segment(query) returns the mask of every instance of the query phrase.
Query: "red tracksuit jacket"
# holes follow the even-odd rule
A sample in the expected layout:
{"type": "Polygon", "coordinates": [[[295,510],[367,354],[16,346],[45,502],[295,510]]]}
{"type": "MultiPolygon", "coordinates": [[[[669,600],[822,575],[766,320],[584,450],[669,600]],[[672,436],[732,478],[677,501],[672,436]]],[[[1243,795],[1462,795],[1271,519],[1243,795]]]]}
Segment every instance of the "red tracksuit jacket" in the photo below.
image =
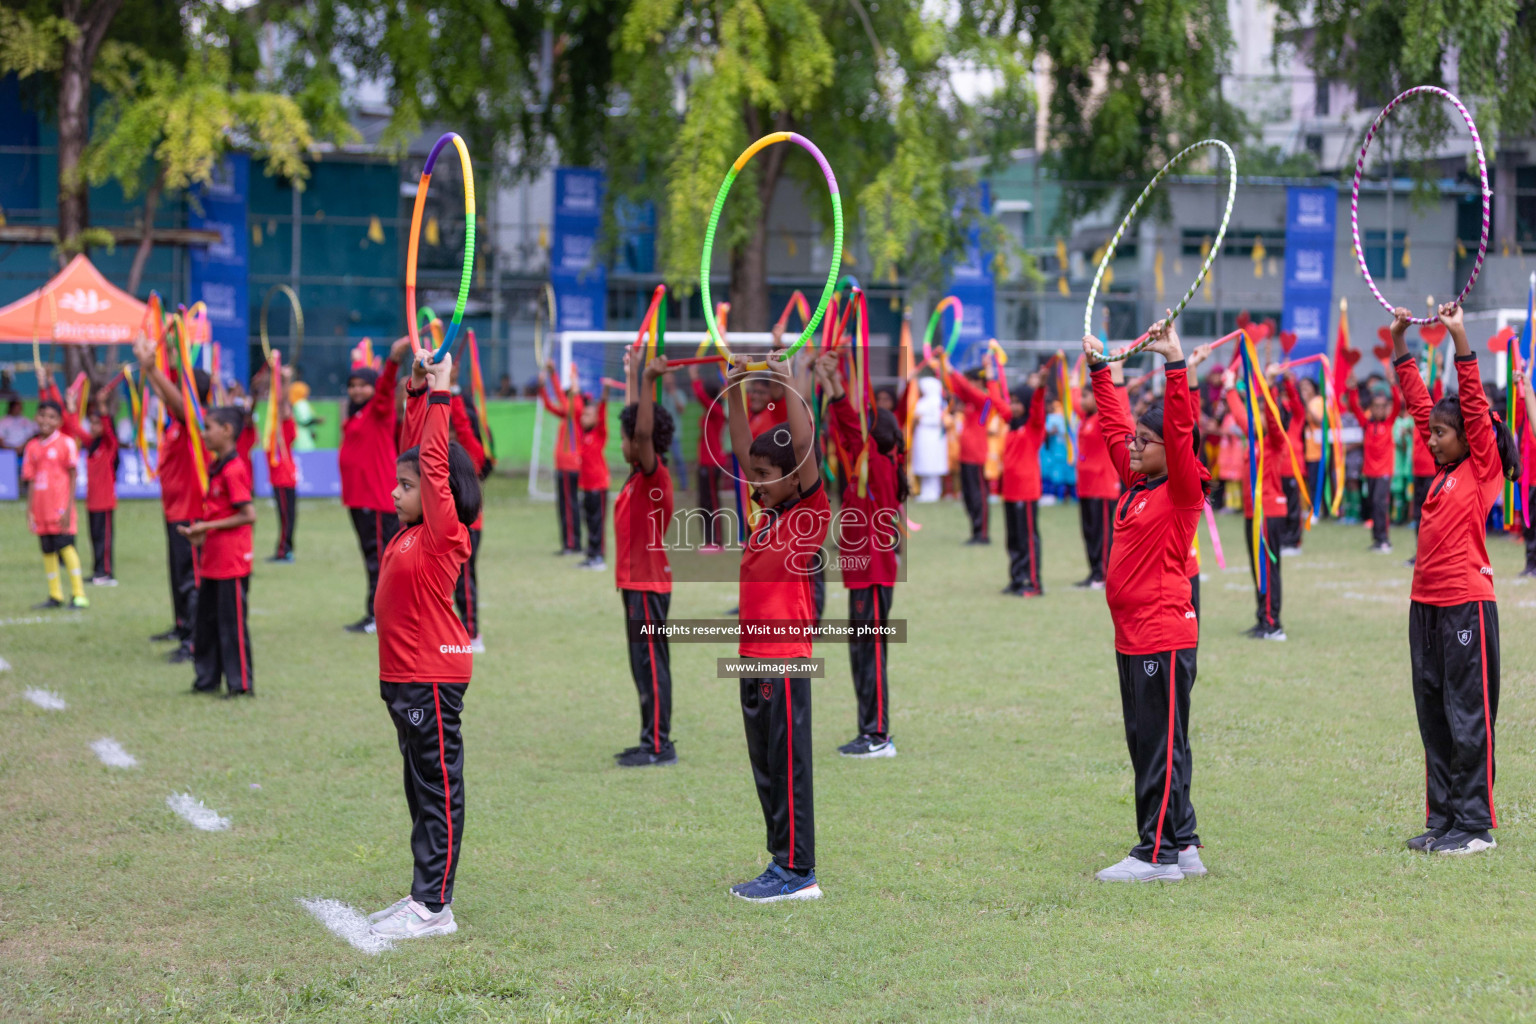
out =
{"type": "Polygon", "coordinates": [[[983,413],[990,400],[989,394],[961,374],[949,371],[948,384],[952,392],[961,399],[964,406],[964,429],[960,432],[959,459],[962,464],[985,465],[988,453],[987,425],[983,413]]]}
{"type": "Polygon", "coordinates": [[[399,452],[396,445],[397,423],[395,392],[399,366],[392,360],[387,360],[380,373],[373,398],[363,408],[344,423],[338,459],[341,478],[341,500],[345,507],[389,511],[393,509],[392,492],[396,483],[395,463],[399,452]]]}
{"type": "Polygon", "coordinates": [[[585,405],[584,396],[578,393],[574,399],[568,401],[564,393],[552,393],[547,385],[541,397],[547,411],[560,420],[554,451],[555,467],[556,472],[579,472],[581,465],[581,456],[579,444],[579,421],[585,405]]]}
{"type": "Polygon", "coordinates": [[[1114,464],[1110,458],[1102,432],[1102,414],[1097,412],[1083,419],[1078,432],[1077,443],[1077,472],[1076,493],[1079,498],[1115,499],[1120,493],[1119,477],[1114,464]]]}
{"type": "Polygon", "coordinates": [[[837,543],[844,584],[847,589],[862,589],[874,585],[891,587],[896,583],[899,509],[896,498],[898,465],[894,454],[881,454],[873,438],[861,439],[858,415],[846,393],[828,405],[830,433],[845,467],[848,483],[842,498],[842,510],[838,517],[837,543]],[[867,450],[867,484],[865,498],[858,497],[856,469],[861,448],[867,450]]]}
{"type": "MultiPolygon", "coordinates": [[[[1289,460],[1285,432],[1269,410],[1266,403],[1261,403],[1264,409],[1264,431],[1263,450],[1264,478],[1262,482],[1263,498],[1262,517],[1286,517],[1288,504],[1282,486],[1282,465],[1289,466],[1289,460]]],[[[1243,442],[1243,469],[1240,481],[1245,518],[1252,518],[1254,513],[1247,442],[1243,442]]],[[[1246,431],[1248,427],[1248,419],[1244,401],[1235,388],[1227,391],[1226,396],[1229,409],[1238,426],[1246,431]]]]}
{"type": "Polygon", "coordinates": [[[610,471],[606,459],[607,425],[606,401],[600,401],[597,406],[597,423],[591,430],[583,430],[578,423],[577,428],[580,434],[580,449],[579,488],[588,491],[607,491],[610,484],[610,471]]]}
{"type": "MultiPolygon", "coordinates": [[[[1493,573],[1487,553],[1486,524],[1489,512],[1504,485],[1502,469],[1475,354],[1456,358],[1462,414],[1469,453],[1462,461],[1439,467],[1428,490],[1421,517],[1411,599],[1431,606],[1448,607],[1475,601],[1495,601],[1493,573]]],[[[1405,356],[1395,364],[1420,442],[1427,440],[1433,405],[1412,356],[1405,356]]]]}
{"type": "Polygon", "coordinates": [[[1003,499],[1011,502],[1038,501],[1042,493],[1042,487],[1039,452],[1045,437],[1045,388],[1036,387],[1023,425],[1012,428],[1006,435],[1003,454],[1001,491],[1003,499]]]}
{"type": "Polygon", "coordinates": [[[1358,389],[1348,388],[1347,401],[1348,407],[1359,421],[1364,434],[1362,477],[1389,477],[1393,474],[1394,457],[1392,427],[1402,408],[1401,393],[1395,386],[1392,390],[1392,405],[1390,413],[1383,421],[1371,420],[1359,401],[1358,389]]]}
{"type": "Polygon", "coordinates": [[[1197,398],[1189,391],[1183,359],[1165,364],[1164,445],[1168,475],[1152,481],[1130,469],[1128,442],[1135,430],[1125,392],[1113,384],[1108,364],[1098,364],[1092,372],[1092,385],[1107,451],[1122,482],[1130,489],[1117,502],[1110,562],[1106,572],[1106,596],[1114,624],[1116,651],[1130,656],[1194,648],[1198,642],[1199,628],[1190,597],[1190,552],[1204,501],[1204,484],[1210,475],[1194,452],[1192,438],[1198,419],[1197,398]]]}
{"type": "MultiPolygon", "coordinates": [[[[394,683],[467,683],[473,675],[470,639],[454,608],[454,591],[461,569],[472,553],[468,528],[458,520],[448,480],[449,411],[450,395],[445,391],[409,401],[426,405],[420,443],[421,522],[404,527],[388,544],[381,560],[376,605],[380,681],[394,683]]],[[[408,410],[408,423],[415,410],[408,410]]]]}

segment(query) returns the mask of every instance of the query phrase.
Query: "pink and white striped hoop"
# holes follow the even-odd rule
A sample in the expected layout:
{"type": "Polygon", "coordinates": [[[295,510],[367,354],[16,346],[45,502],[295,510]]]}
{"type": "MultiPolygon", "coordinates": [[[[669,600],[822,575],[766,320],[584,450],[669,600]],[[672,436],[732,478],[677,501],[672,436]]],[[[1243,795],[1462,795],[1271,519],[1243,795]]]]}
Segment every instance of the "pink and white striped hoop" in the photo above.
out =
{"type": "MultiPolygon", "coordinates": [[[[1469,131],[1477,161],[1482,200],[1482,221],[1481,236],[1470,277],[1455,300],[1459,306],[1472,288],[1479,274],[1487,252],[1491,215],[1491,190],[1488,183],[1485,155],[1477,127],[1469,111],[1457,97],[1443,88],[1425,85],[1408,89],[1389,102],[1369,128],[1360,151],[1353,181],[1351,204],[1351,224],[1354,249],[1359,268],[1369,288],[1380,304],[1390,313],[1395,307],[1382,296],[1367,267],[1360,235],[1358,208],[1361,181],[1370,144],[1384,121],[1399,104],[1410,97],[1420,93],[1434,94],[1450,101],[1460,113],[1469,131]]],[[[1436,317],[1409,317],[1411,323],[1426,324],[1437,322],[1436,317]]],[[[1392,248],[1390,238],[1387,243],[1389,259],[1392,248]]]]}

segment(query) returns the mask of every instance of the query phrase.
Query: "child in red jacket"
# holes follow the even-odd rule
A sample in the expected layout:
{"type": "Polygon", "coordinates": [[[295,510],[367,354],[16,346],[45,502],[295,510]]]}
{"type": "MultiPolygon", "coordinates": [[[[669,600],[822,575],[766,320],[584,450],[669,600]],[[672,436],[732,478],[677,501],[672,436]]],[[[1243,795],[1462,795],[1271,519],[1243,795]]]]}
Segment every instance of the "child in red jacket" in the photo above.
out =
{"type": "Polygon", "coordinates": [[[992,395],[967,377],[949,369],[946,362],[946,382],[952,393],[963,405],[963,429],[960,434],[959,467],[962,496],[970,522],[971,535],[966,544],[990,544],[988,491],[984,475],[988,442],[987,431],[992,395]]]}
{"type": "Polygon", "coordinates": [[[72,389],[66,397],[65,427],[84,447],[87,454],[87,494],[86,503],[93,553],[92,585],[110,587],[118,585],[113,573],[114,522],[116,503],[116,478],[119,462],[119,444],[112,420],[110,391],[99,390],[90,399],[91,410],[84,425],[79,421],[75,407],[79,398],[72,389]]]}
{"type": "Polygon", "coordinates": [[[1409,615],[1409,648],[1415,704],[1425,753],[1426,831],[1407,842],[1409,849],[1445,854],[1470,854],[1493,848],[1497,817],[1493,798],[1495,738],[1500,682],[1499,624],[1492,569],[1487,553],[1486,522],[1506,480],[1520,476],[1520,454],[1512,433],[1491,411],[1458,305],[1447,302],[1437,312],[1454,342],[1459,391],[1433,404],[1404,340],[1411,313],[1396,308],[1391,330],[1396,368],[1419,436],[1429,447],[1437,465],[1422,509],[1409,615]]]}
{"type": "Polygon", "coordinates": [[[560,420],[554,447],[554,468],[557,516],[562,546],[554,553],[559,556],[581,553],[579,520],[580,500],[581,439],[579,425],[586,403],[577,385],[576,367],[572,364],[570,388],[564,394],[553,389],[551,385],[559,379],[553,361],[547,363],[539,381],[542,402],[549,413],[560,420]]]}
{"type": "Polygon", "coordinates": [[[1392,428],[1402,406],[1401,392],[1394,386],[1389,394],[1377,392],[1372,395],[1368,411],[1361,404],[1355,379],[1352,372],[1347,382],[1347,405],[1359,422],[1364,435],[1362,479],[1365,490],[1365,513],[1372,521],[1372,550],[1388,554],[1392,551],[1389,535],[1390,505],[1390,486],[1394,460],[1392,428]]]}
{"type": "Polygon", "coordinates": [[[397,418],[395,392],[400,363],[411,347],[408,336],[396,340],[380,372],[364,366],[352,369],[347,382],[348,401],[338,456],[342,504],[347,508],[358,539],[368,581],[364,617],[345,627],[348,632],[373,634],[375,627],[375,602],[381,555],[401,526],[392,506],[391,488],[397,451],[397,418]]]}
{"type": "Polygon", "coordinates": [[[607,570],[604,556],[605,524],[610,474],[606,459],[607,423],[606,400],[608,387],[604,383],[596,403],[584,406],[579,417],[580,453],[578,480],[583,521],[587,535],[586,557],[577,567],[597,571],[607,570]]]}
{"type": "Polygon", "coordinates": [[[204,438],[214,458],[208,468],[208,488],[197,520],[178,529],[200,553],[198,594],[193,644],[195,673],[193,691],[216,693],[222,675],[227,685],[226,697],[253,696],[253,664],[249,625],[249,590],[252,559],[252,525],[256,521],[250,463],[240,454],[238,440],[245,427],[246,414],[235,406],[224,406],[208,411],[204,438]]]}
{"type": "MultiPolygon", "coordinates": [[[[1240,482],[1245,520],[1244,533],[1255,590],[1256,622],[1245,634],[1252,638],[1282,642],[1288,640],[1281,622],[1282,594],[1282,571],[1281,554],[1289,502],[1283,483],[1282,466],[1289,462],[1286,433],[1264,401],[1260,400],[1264,423],[1263,444],[1262,508],[1255,505],[1246,447],[1244,451],[1244,467],[1240,482]],[[1260,551],[1253,549],[1254,517],[1261,518],[1262,544],[1260,551]],[[1264,558],[1266,588],[1260,593],[1259,558],[1264,558]]],[[[1243,395],[1235,388],[1235,371],[1228,369],[1225,376],[1226,397],[1231,415],[1239,431],[1248,431],[1248,416],[1243,395]]],[[[1277,373],[1277,368],[1272,366],[1268,372],[1277,373]]]]}
{"type": "Polygon", "coordinates": [[[458,929],[450,906],[464,828],[463,747],[459,723],[473,662],[469,637],[453,606],[453,591],[471,550],[468,528],[480,515],[481,494],[477,469],[462,448],[450,443],[450,355],[433,364],[430,352],[419,352],[412,367],[409,403],[427,407],[407,409],[407,440],[414,420],[421,422],[420,444],[398,455],[392,502],[402,528],[383,551],[378,586],[377,627],[381,697],[388,706],[405,766],[406,801],[412,816],[413,883],[408,895],[370,917],[373,934],[394,940],[453,933],[458,929]]]}
{"type": "Polygon", "coordinates": [[[38,433],[24,445],[20,478],[28,487],[27,524],[39,540],[45,566],[48,597],[37,609],[65,607],[59,576],[59,566],[61,559],[70,575],[71,607],[84,608],[90,605],[83,591],[80,565],[75,544],[77,521],[75,499],[78,447],[76,440],[62,429],[63,407],[50,396],[39,401],[36,413],[38,433]]]}
{"type": "Polygon", "coordinates": [[[266,561],[274,563],[291,563],[294,559],[294,540],[296,528],[298,471],[292,447],[297,437],[297,428],[288,391],[293,373],[292,367],[283,367],[281,380],[268,382],[268,387],[278,387],[278,424],[273,436],[274,442],[266,452],[269,479],[278,516],[278,537],[274,553],[266,561]]]}
{"type": "MultiPolygon", "coordinates": [[[[837,520],[837,539],[843,582],[849,594],[849,618],[852,629],[880,630],[889,620],[896,580],[902,505],[907,496],[904,438],[893,412],[875,407],[867,433],[860,430],[859,413],[849,397],[836,350],[819,357],[814,368],[824,394],[829,397],[827,438],[838,450],[839,463],[845,467],[845,487],[837,520]],[[866,466],[864,495],[859,496],[859,461],[866,466]]],[[[879,633],[850,638],[849,653],[858,710],[858,735],[838,749],[843,756],[862,759],[895,757],[897,753],[890,728],[889,638],[879,633]]]]}
{"type": "Polygon", "coordinates": [[[1013,596],[1036,597],[1043,593],[1040,568],[1041,550],[1039,526],[1039,503],[1042,491],[1039,451],[1045,439],[1045,391],[1039,373],[1029,376],[1026,393],[1010,395],[1010,428],[1004,442],[1002,484],[1009,563],[1009,582],[1002,592],[1013,596]]]}

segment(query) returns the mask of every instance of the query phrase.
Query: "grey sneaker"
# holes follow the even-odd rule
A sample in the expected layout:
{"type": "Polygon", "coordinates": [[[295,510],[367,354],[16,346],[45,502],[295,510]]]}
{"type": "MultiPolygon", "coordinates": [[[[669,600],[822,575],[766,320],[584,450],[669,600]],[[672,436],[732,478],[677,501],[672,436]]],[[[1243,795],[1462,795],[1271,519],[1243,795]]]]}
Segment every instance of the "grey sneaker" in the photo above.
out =
{"type": "Polygon", "coordinates": [[[1191,845],[1183,848],[1179,851],[1178,866],[1180,870],[1186,877],[1207,875],[1208,871],[1201,860],[1199,847],[1191,845]]]}
{"type": "Polygon", "coordinates": [[[841,755],[848,757],[862,759],[889,758],[897,756],[897,751],[891,739],[864,735],[838,749],[841,755]]]}
{"type": "Polygon", "coordinates": [[[370,930],[371,934],[386,939],[407,939],[452,934],[458,930],[450,906],[444,906],[440,912],[434,914],[424,905],[410,898],[400,909],[390,916],[373,924],[370,930]]]}
{"type": "Polygon", "coordinates": [[[369,923],[374,924],[384,920],[392,916],[410,902],[411,898],[408,894],[387,907],[368,916],[369,923]]]}
{"type": "Polygon", "coordinates": [[[1185,876],[1179,864],[1154,864],[1128,856],[1120,862],[1098,872],[1095,877],[1102,882],[1141,882],[1160,881],[1175,882],[1182,881],[1185,876]]]}
{"type": "Polygon", "coordinates": [[[1485,830],[1473,832],[1453,828],[1440,839],[1429,846],[1429,852],[1445,855],[1464,855],[1476,853],[1495,848],[1497,844],[1490,831],[1485,830]]]}

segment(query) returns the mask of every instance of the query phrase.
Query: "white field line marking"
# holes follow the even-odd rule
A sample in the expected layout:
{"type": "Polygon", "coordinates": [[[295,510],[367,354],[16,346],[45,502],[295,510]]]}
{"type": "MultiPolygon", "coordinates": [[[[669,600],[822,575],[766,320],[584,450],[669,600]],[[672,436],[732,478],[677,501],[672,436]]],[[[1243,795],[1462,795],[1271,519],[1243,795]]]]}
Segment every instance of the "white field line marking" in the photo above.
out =
{"type": "Polygon", "coordinates": [[[232,824],[230,819],[221,816],[188,793],[175,793],[167,797],[166,804],[170,809],[197,829],[205,831],[215,831],[228,830],[232,824]]]}
{"type": "Polygon", "coordinates": [[[0,656],[0,672],[9,671],[11,667],[10,663],[0,656]]]}
{"type": "Polygon", "coordinates": [[[92,742],[90,746],[102,763],[110,767],[127,769],[137,767],[137,759],[127,752],[118,741],[109,737],[102,737],[92,742]]]}
{"type": "Polygon", "coordinates": [[[63,623],[79,623],[84,621],[84,616],[77,614],[57,616],[34,616],[0,619],[0,627],[18,625],[50,624],[63,623]]]}
{"type": "Polygon", "coordinates": [[[23,691],[23,696],[39,707],[47,710],[60,711],[65,709],[67,705],[63,698],[54,692],[35,688],[29,688],[23,691]]]}
{"type": "Polygon", "coordinates": [[[359,910],[338,900],[317,898],[313,899],[300,898],[295,900],[331,932],[359,951],[372,955],[394,948],[391,940],[372,934],[367,917],[359,910]]]}

